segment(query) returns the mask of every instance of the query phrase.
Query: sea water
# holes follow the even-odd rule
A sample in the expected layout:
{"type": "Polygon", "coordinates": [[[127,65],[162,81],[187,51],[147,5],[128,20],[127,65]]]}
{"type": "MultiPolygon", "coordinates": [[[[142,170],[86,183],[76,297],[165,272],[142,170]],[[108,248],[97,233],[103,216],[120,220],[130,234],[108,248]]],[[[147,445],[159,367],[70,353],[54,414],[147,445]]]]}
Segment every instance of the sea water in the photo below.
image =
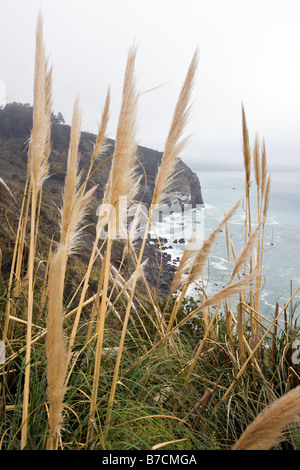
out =
{"type": "MultiPolygon", "coordinates": [[[[300,285],[300,173],[272,173],[269,209],[264,231],[263,275],[260,299],[260,311],[269,318],[273,318],[277,301],[281,309],[290,296],[290,280],[295,291],[300,285]]],[[[217,227],[224,215],[224,211],[228,211],[237,201],[241,200],[240,208],[228,223],[229,233],[237,255],[244,244],[245,236],[244,228],[245,218],[244,200],[245,190],[244,172],[214,171],[198,171],[205,208],[200,206],[195,209],[187,207],[183,214],[178,212],[164,218],[159,227],[159,235],[168,239],[166,251],[171,255],[171,263],[177,264],[183,253],[188,239],[194,228],[198,229],[201,238],[207,238],[213,229],[217,227]],[[185,243],[177,242],[184,239],[185,243]]],[[[219,234],[210,254],[204,276],[204,287],[207,295],[211,295],[227,284],[229,277],[225,230],[223,229],[219,234]]],[[[251,186],[251,202],[252,230],[256,227],[257,215],[256,184],[253,176],[253,182],[251,186]]],[[[188,292],[192,295],[198,295],[193,285],[188,292]]],[[[293,301],[294,307],[300,298],[297,294],[293,301]]],[[[234,263],[231,254],[230,263],[231,273],[234,263]]],[[[300,307],[296,313],[300,312],[300,307]]]]}

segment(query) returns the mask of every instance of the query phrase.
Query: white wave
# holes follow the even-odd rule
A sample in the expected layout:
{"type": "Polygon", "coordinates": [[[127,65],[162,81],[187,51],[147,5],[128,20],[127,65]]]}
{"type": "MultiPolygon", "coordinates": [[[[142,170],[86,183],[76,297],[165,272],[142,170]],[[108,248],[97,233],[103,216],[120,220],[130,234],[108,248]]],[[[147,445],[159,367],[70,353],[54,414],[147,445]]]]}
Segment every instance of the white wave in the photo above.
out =
{"type": "Polygon", "coordinates": [[[207,204],[206,202],[205,207],[205,209],[208,210],[213,209],[217,209],[217,207],[211,204],[207,204]]]}
{"type": "Polygon", "coordinates": [[[228,271],[228,264],[227,260],[221,257],[215,256],[212,255],[211,258],[211,266],[216,269],[223,271],[228,271]],[[214,259],[218,261],[213,261],[212,259],[214,259]]]}

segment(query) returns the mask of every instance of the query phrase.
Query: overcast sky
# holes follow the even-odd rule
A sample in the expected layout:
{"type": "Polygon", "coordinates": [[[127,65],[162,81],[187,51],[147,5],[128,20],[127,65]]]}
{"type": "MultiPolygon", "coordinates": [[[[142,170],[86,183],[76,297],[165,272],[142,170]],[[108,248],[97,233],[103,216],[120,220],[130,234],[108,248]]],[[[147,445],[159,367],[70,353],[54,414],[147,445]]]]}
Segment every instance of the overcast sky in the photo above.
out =
{"type": "Polygon", "coordinates": [[[142,91],[162,85],[154,91],[142,95],[139,102],[139,144],[163,151],[177,97],[195,48],[200,47],[200,62],[193,97],[193,112],[186,131],[192,138],[182,155],[183,160],[195,170],[206,169],[216,164],[221,169],[228,165],[242,170],[241,137],[241,102],[245,106],[251,141],[257,132],[265,138],[271,171],[280,166],[285,169],[300,168],[300,0],[52,0],[0,0],[0,82],[0,96],[5,83],[6,102],[27,102],[32,104],[35,33],[37,14],[40,9],[43,16],[46,49],[54,68],[54,112],[61,111],[69,123],[75,96],[79,95],[83,116],[83,130],[96,132],[103,106],[107,87],[111,86],[111,106],[110,137],[114,138],[120,105],[123,76],[128,49],[135,42],[139,44],[136,67],[138,88],[142,91]]]}

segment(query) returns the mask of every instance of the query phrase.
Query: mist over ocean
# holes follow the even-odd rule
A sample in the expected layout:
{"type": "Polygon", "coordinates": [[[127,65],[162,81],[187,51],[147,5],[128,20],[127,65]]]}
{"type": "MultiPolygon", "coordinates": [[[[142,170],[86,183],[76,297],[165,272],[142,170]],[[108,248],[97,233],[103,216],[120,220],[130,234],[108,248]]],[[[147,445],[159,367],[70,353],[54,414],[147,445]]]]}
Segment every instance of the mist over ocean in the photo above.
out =
{"type": "MultiPolygon", "coordinates": [[[[274,317],[275,304],[278,300],[280,308],[284,306],[284,302],[289,299],[290,285],[292,279],[294,291],[300,284],[300,173],[282,173],[271,173],[271,188],[270,201],[264,236],[264,254],[263,263],[265,267],[264,272],[263,287],[261,295],[261,313],[270,318],[274,317]]],[[[224,171],[199,171],[199,176],[205,208],[185,211],[184,218],[179,214],[173,214],[172,219],[172,229],[170,234],[170,216],[160,226],[159,234],[168,238],[166,251],[171,254],[173,263],[177,263],[185,248],[185,244],[177,242],[182,238],[186,240],[191,233],[193,226],[201,230],[205,239],[224,217],[224,210],[228,211],[238,200],[242,199],[241,208],[229,222],[229,233],[237,254],[243,246],[244,238],[244,218],[243,199],[245,191],[244,180],[244,172],[224,171]],[[192,224],[193,219],[197,225],[192,224]]],[[[211,253],[204,280],[206,293],[210,294],[218,290],[228,282],[228,268],[225,229],[219,235],[211,253]]],[[[251,209],[253,220],[253,229],[256,225],[255,217],[257,213],[256,190],[254,176],[251,191],[251,209]]],[[[300,296],[296,296],[292,304],[300,300],[300,296]]],[[[231,271],[233,267],[233,259],[231,255],[231,271]]],[[[300,305],[295,314],[300,313],[300,305]]],[[[196,292],[190,291],[195,296],[196,292]]]]}

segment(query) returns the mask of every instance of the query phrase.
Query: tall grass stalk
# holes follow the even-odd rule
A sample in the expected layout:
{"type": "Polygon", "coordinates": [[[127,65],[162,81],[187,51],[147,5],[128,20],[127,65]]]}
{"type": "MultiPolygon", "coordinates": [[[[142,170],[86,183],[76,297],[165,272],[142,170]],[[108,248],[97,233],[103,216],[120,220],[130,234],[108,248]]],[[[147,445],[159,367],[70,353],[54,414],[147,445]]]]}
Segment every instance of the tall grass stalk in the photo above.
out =
{"type": "Polygon", "coordinates": [[[108,426],[110,422],[115,394],[117,381],[126,332],[132,302],[138,276],[138,271],[141,264],[148,230],[151,218],[151,207],[161,203],[167,195],[167,192],[174,179],[174,172],[176,168],[177,156],[187,142],[186,139],[180,140],[186,124],[190,110],[188,106],[194,81],[198,60],[198,51],[196,50],[193,57],[185,80],[181,90],[177,104],[175,108],[173,119],[156,179],[153,197],[146,226],[145,233],[141,247],[135,275],[132,285],[130,298],[127,305],[116,362],[110,394],[107,414],[105,422],[106,426],[104,433],[104,440],[108,435],[108,426]]]}
{"type": "MultiPolygon", "coordinates": [[[[251,236],[252,230],[251,209],[250,198],[251,176],[251,150],[245,110],[242,103],[242,124],[243,146],[244,163],[245,177],[245,209],[246,213],[245,222],[245,245],[247,241],[247,238],[251,236]]],[[[253,295],[252,290],[249,292],[250,302],[251,306],[253,306],[253,295]]],[[[249,260],[250,266],[250,273],[253,269],[252,262],[252,255],[249,260]]],[[[243,273],[246,274],[246,265],[243,273]]]]}
{"type": "Polygon", "coordinates": [[[45,94],[46,90],[45,73],[46,65],[43,41],[42,19],[39,15],[37,24],[36,41],[35,74],[34,89],[33,124],[32,128],[29,154],[30,156],[29,162],[30,174],[32,185],[31,210],[30,241],[28,263],[28,295],[27,318],[26,352],[25,361],[25,369],[24,390],[22,416],[22,425],[21,448],[25,448],[27,441],[27,424],[29,401],[31,346],[32,323],[33,307],[33,278],[35,250],[35,224],[37,201],[38,193],[48,172],[48,164],[44,157],[47,132],[47,125],[45,113],[45,94]]]}
{"type": "Polygon", "coordinates": [[[65,383],[65,360],[66,356],[64,335],[63,328],[63,280],[65,275],[67,254],[67,249],[65,245],[60,245],[56,252],[51,256],[49,275],[49,294],[47,324],[47,338],[46,342],[47,362],[47,371],[49,410],[49,420],[50,436],[47,443],[47,450],[57,450],[58,444],[63,417],[63,402],[66,390],[65,383]]]}
{"type": "MultiPolygon", "coordinates": [[[[72,197],[71,193],[69,199],[72,204],[73,197],[76,202],[78,208],[82,213],[81,218],[84,214],[84,211],[96,188],[92,188],[90,191],[86,192],[87,183],[91,175],[93,165],[97,158],[106,148],[105,143],[107,135],[107,127],[109,116],[110,94],[109,90],[108,90],[100,124],[88,171],[85,180],[79,189],[77,189],[78,179],[77,168],[76,171],[76,175],[70,178],[69,186],[71,186],[74,193],[72,197]],[[83,207],[79,207],[83,204],[83,207]]],[[[68,343],[66,361],[66,369],[70,362],[73,347],[84,302],[93,265],[97,257],[97,253],[99,238],[97,233],[93,246],[84,280],[79,303],[68,343]]],[[[77,155],[80,133],[77,132],[76,142],[77,142],[75,146],[77,155]]],[[[67,230],[68,223],[64,222],[67,230]]],[[[77,128],[81,126],[77,123],[77,128]]],[[[62,239],[63,240],[65,235],[63,234],[62,239]]],[[[76,229],[74,233],[76,234],[76,229]]]]}
{"type": "MultiPolygon", "coordinates": [[[[116,211],[109,213],[108,218],[105,218],[103,212],[99,217],[97,225],[97,236],[98,236],[104,224],[108,221],[108,231],[103,284],[103,289],[99,313],[99,317],[97,321],[97,341],[93,382],[91,397],[90,422],[94,422],[95,411],[98,389],[99,377],[101,362],[101,355],[103,344],[104,326],[111,258],[112,237],[116,236],[119,230],[124,231],[123,220],[125,215],[124,210],[120,204],[121,198],[134,199],[137,191],[136,163],[135,156],[137,148],[136,137],[136,120],[138,96],[136,89],[135,78],[135,73],[136,47],[132,47],[128,54],[123,86],[123,93],[118,125],[114,152],[111,169],[103,200],[103,205],[106,211],[116,211]]],[[[91,438],[92,426],[88,435],[88,440],[91,438]]],[[[127,203],[125,209],[127,211],[127,203]]]]}
{"type": "Polygon", "coordinates": [[[47,357],[48,367],[47,371],[49,400],[50,404],[49,413],[50,437],[47,445],[49,450],[57,449],[62,419],[63,401],[66,389],[65,379],[67,370],[66,355],[63,327],[63,297],[65,277],[68,256],[76,250],[78,244],[81,229],[80,225],[86,213],[86,209],[95,190],[94,186],[85,194],[80,185],[78,166],[79,162],[78,149],[81,132],[81,116],[78,99],[76,98],[73,111],[66,176],[64,190],[63,205],[61,211],[61,238],[57,251],[51,256],[49,278],[49,294],[47,328],[47,357]]]}
{"type": "Polygon", "coordinates": [[[270,327],[266,329],[266,330],[252,350],[252,352],[245,361],[235,379],[230,385],[227,389],[221,400],[214,411],[214,415],[216,413],[218,409],[221,404],[227,397],[236,384],[236,380],[238,380],[245,370],[249,362],[252,358],[267,336],[272,330],[274,326],[278,321],[281,316],[286,310],[292,300],[300,289],[300,286],[293,294],[293,296],[289,299],[285,305],[276,316],[273,321],[270,327]]]}

